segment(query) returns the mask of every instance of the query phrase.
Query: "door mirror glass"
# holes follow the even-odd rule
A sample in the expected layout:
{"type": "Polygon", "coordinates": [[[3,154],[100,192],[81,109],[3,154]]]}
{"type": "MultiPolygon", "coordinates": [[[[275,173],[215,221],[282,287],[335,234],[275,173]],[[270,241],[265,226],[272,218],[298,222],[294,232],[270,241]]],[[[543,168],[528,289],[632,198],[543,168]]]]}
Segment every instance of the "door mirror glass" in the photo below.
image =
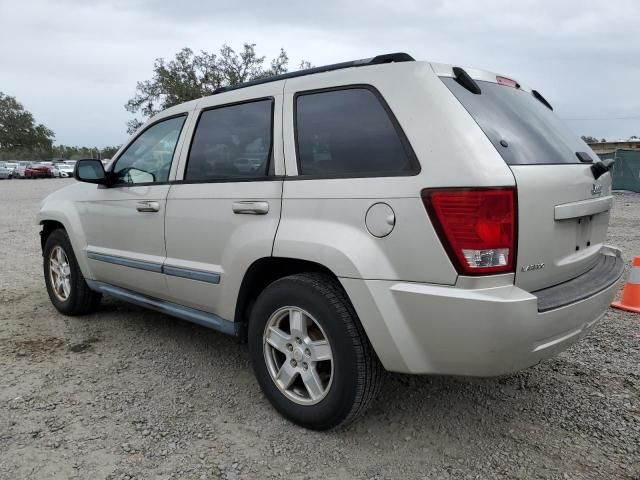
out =
{"type": "Polygon", "coordinates": [[[101,161],[96,159],[83,159],[85,160],[80,160],[76,163],[74,175],[78,181],[99,184],[106,184],[106,174],[104,170],[104,167],[101,161]]]}

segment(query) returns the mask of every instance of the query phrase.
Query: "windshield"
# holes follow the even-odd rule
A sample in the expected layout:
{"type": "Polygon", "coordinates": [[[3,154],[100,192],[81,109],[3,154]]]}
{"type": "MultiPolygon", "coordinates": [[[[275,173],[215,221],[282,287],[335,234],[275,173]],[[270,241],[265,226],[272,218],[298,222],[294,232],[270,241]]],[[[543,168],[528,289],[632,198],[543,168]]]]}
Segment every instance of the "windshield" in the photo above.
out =
{"type": "Polygon", "coordinates": [[[482,94],[474,94],[462,86],[454,78],[440,77],[443,82],[462,104],[484,132],[501,155],[506,163],[511,165],[580,163],[575,152],[585,152],[596,161],[588,146],[576,135],[568,129],[552,111],[530,93],[523,90],[486,81],[477,81],[482,94]]]}

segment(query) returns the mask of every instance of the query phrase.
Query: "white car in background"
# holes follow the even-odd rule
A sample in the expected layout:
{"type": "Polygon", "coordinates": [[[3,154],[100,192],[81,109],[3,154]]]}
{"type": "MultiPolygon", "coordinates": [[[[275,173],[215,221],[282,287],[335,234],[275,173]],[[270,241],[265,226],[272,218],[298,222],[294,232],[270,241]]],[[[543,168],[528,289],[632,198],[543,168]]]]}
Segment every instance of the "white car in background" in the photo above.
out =
{"type": "Polygon", "coordinates": [[[12,174],[19,165],[17,162],[6,162],[4,165],[5,168],[9,169],[12,173],[12,174]]]}
{"type": "Polygon", "coordinates": [[[12,173],[10,169],[9,169],[5,166],[1,164],[0,165],[0,179],[11,179],[12,177],[12,173]]]}
{"type": "Polygon", "coordinates": [[[56,164],[56,166],[57,170],[58,169],[60,173],[60,177],[64,178],[73,177],[74,174],[75,162],[63,162],[56,164]]]}
{"type": "Polygon", "coordinates": [[[13,178],[25,178],[25,170],[27,166],[28,165],[24,165],[20,164],[13,172],[13,178]]]}

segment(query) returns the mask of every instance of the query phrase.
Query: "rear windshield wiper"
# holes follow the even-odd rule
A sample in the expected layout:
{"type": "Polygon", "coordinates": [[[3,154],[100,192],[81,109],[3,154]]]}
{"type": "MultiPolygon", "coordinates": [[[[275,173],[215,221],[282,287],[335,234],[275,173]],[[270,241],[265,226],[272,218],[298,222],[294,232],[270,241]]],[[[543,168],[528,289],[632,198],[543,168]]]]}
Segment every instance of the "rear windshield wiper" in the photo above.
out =
{"type": "Polygon", "coordinates": [[[534,97],[542,103],[548,108],[553,111],[553,108],[549,102],[536,90],[532,90],[532,93],[534,97]]]}
{"type": "Polygon", "coordinates": [[[454,76],[457,82],[462,86],[469,91],[474,94],[481,94],[481,90],[479,86],[476,82],[463,68],[459,67],[453,67],[454,76]]]}

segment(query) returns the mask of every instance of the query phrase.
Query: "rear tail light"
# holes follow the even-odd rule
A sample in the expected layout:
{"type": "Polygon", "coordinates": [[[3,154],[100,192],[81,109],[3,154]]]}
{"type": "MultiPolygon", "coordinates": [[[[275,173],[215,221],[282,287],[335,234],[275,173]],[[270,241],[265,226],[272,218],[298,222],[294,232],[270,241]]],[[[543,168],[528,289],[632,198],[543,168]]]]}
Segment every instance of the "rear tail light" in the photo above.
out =
{"type": "Polygon", "coordinates": [[[498,187],[494,188],[463,188],[423,189],[422,200],[441,241],[458,272],[465,275],[479,275],[510,272],[514,271],[516,251],[516,187],[498,187]]]}

